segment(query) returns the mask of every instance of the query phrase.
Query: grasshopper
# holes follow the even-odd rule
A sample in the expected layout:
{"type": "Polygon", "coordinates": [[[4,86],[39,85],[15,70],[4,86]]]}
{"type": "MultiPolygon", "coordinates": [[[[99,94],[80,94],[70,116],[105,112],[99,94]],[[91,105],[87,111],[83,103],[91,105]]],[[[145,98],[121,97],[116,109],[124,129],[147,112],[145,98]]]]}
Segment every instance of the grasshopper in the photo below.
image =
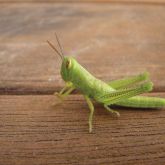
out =
{"type": "Polygon", "coordinates": [[[78,63],[76,59],[70,56],[64,56],[63,49],[56,34],[56,39],[58,43],[60,50],[56,49],[54,45],[51,42],[47,41],[48,43],[60,57],[62,61],[61,69],[60,71],[62,79],[65,81],[65,85],[63,89],[58,93],[54,93],[62,100],[68,96],[73,90],[77,89],[81,91],[84,96],[87,103],[90,111],[88,120],[89,128],[89,132],[92,133],[92,123],[94,112],[94,106],[91,100],[94,100],[99,103],[103,105],[105,109],[112,113],[117,114],[115,115],[120,116],[119,112],[115,110],[111,109],[111,105],[115,105],[119,106],[137,108],[161,108],[165,106],[165,99],[161,98],[154,97],[138,96],[137,95],[147,92],[151,91],[153,87],[153,83],[149,80],[149,75],[147,72],[134,76],[117,80],[111,81],[107,83],[95,77],[91,74],[82,66],[78,63]]]}

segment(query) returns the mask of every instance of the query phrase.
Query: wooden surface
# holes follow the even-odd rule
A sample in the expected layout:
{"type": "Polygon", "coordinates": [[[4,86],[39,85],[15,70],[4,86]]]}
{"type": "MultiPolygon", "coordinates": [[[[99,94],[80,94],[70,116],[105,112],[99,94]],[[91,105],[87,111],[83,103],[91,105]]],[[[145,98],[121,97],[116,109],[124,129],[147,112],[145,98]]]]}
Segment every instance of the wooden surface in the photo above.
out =
{"type": "Polygon", "coordinates": [[[60,60],[44,41],[49,40],[55,42],[54,32],[56,31],[60,37],[62,43],[66,54],[73,56],[94,75],[103,80],[108,81],[126,76],[137,74],[147,70],[150,74],[155,86],[153,96],[165,97],[165,11],[165,7],[162,3],[158,5],[139,3],[53,3],[1,3],[0,8],[0,101],[0,165],[24,165],[28,164],[41,165],[66,164],[77,165],[102,165],[112,164],[119,165],[132,164],[163,165],[165,161],[165,109],[158,110],[118,109],[122,116],[118,119],[106,112],[102,106],[95,104],[96,111],[94,121],[94,130],[92,134],[88,134],[87,116],[88,118],[88,108],[82,96],[77,92],[69,97],[64,103],[56,106],[52,106],[53,103],[57,102],[57,98],[52,95],[53,91],[58,91],[64,84],[59,74],[60,60]]]}
{"type": "MultiPolygon", "coordinates": [[[[26,165],[31,164],[78,164],[82,165],[86,164],[90,165],[97,164],[105,165],[110,164],[161,164],[163,165],[165,153],[165,143],[164,139],[165,129],[165,113],[161,110],[145,110],[120,109],[121,117],[118,119],[113,117],[99,105],[96,106],[96,110],[94,124],[94,130],[92,134],[88,133],[87,117],[88,113],[88,108],[84,101],[83,97],[78,95],[71,96],[64,104],[54,107],[50,104],[57,101],[52,95],[37,95],[35,96],[0,96],[0,103],[1,107],[0,116],[0,123],[1,127],[0,132],[0,143],[1,147],[0,158],[0,164],[22,164],[26,165]]],[[[163,97],[165,97],[165,94],[154,94],[163,97]]]]}
{"type": "Polygon", "coordinates": [[[58,2],[59,4],[59,2],[63,3],[61,2],[74,3],[76,2],[80,3],[78,2],[85,3],[83,2],[88,3],[92,3],[90,2],[94,3],[92,2],[97,3],[95,2],[104,3],[110,2],[113,3],[144,3],[145,5],[145,3],[149,4],[147,3],[152,4],[150,3],[155,4],[164,4],[165,2],[165,0],[0,0],[1,3],[22,3],[27,2],[38,3],[42,2],[43,4],[43,2],[50,3],[58,2]]]}

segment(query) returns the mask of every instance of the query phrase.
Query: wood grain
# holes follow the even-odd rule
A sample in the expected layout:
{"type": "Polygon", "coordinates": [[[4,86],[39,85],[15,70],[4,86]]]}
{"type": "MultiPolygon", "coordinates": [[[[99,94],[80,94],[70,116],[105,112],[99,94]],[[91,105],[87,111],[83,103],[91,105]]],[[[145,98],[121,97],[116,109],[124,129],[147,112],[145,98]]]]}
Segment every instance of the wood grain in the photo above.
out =
{"type": "Polygon", "coordinates": [[[98,3],[148,3],[152,4],[150,3],[159,4],[164,4],[165,2],[165,0],[0,0],[0,3],[26,3],[24,2],[28,3],[26,2],[33,3],[42,3],[40,2],[52,3],[56,2],[61,3],[61,2],[68,3],[81,3],[79,2],[83,3],[87,3],[89,2],[96,3],[100,2],[98,3]]]}
{"type": "Polygon", "coordinates": [[[66,54],[74,56],[81,64],[97,77],[105,81],[111,80],[140,73],[146,70],[151,73],[151,78],[155,85],[155,91],[165,91],[165,83],[164,79],[165,71],[165,58],[164,54],[165,50],[165,40],[164,36],[165,32],[165,5],[145,5],[141,4],[135,5],[131,4],[127,5],[121,4],[82,4],[77,3],[69,4],[62,3],[54,4],[44,4],[2,4],[0,7],[0,62],[0,94],[49,94],[60,89],[64,85],[59,73],[60,65],[60,60],[54,52],[49,47],[45,41],[48,39],[55,43],[54,31],[58,33],[64,47],[66,54]]]}
{"type": "MultiPolygon", "coordinates": [[[[58,102],[57,98],[49,95],[23,96],[6,96],[0,95],[0,164],[11,165],[11,164],[20,165],[22,164],[27,165],[31,164],[44,165],[42,164],[50,165],[57,164],[82,165],[86,164],[91,165],[102,165],[113,164],[118,165],[129,164],[162,165],[165,161],[165,109],[157,110],[123,109],[119,108],[119,112],[121,113],[121,117],[119,118],[112,117],[102,106],[95,104],[94,130],[92,134],[88,133],[87,117],[88,115],[88,108],[82,96],[76,95],[70,96],[64,103],[54,106],[51,104],[58,102]]],[[[165,94],[156,93],[155,96],[165,97],[165,94]]]]}
{"type": "MultiPolygon", "coordinates": [[[[66,55],[72,55],[88,70],[97,77],[106,81],[140,73],[147,70],[151,73],[151,78],[155,84],[154,93],[149,95],[159,96],[165,98],[165,54],[165,9],[164,0],[138,0],[103,1],[108,3],[76,3],[71,0],[59,1],[64,3],[60,3],[57,0],[49,0],[46,2],[57,2],[59,3],[38,3],[42,1],[30,0],[8,0],[4,1],[0,0],[0,115],[0,165],[66,165],[142,165],[163,165],[165,161],[165,108],[159,110],[141,109],[115,108],[120,111],[121,117],[117,118],[108,113],[101,105],[95,103],[94,129],[92,134],[88,134],[88,125],[87,120],[89,111],[83,97],[77,93],[69,97],[66,101],[55,106],[51,105],[60,101],[54,95],[47,95],[59,90],[64,85],[59,73],[61,60],[58,57],[48,46],[45,41],[50,40],[56,44],[54,33],[56,31],[60,38],[66,55]]],[[[78,0],[77,2],[104,2],[97,0],[78,0]]]]}

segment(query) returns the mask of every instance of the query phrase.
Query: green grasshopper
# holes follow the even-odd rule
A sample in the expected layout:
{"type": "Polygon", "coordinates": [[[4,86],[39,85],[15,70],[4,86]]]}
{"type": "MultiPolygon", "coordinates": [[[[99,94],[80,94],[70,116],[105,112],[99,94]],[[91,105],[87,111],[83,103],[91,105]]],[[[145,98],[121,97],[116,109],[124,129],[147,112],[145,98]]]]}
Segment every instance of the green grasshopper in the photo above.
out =
{"type": "Polygon", "coordinates": [[[95,77],[91,74],[83,67],[72,57],[68,56],[64,56],[63,50],[56,34],[56,38],[60,49],[60,53],[51,42],[47,41],[48,43],[55,51],[60,57],[62,61],[61,70],[61,75],[66,84],[64,88],[58,93],[54,93],[62,100],[68,96],[72,91],[76,89],[80,90],[83,94],[88,105],[90,110],[88,121],[89,127],[89,132],[92,132],[92,122],[94,111],[94,106],[91,100],[95,100],[96,102],[101,103],[104,107],[106,109],[110,112],[120,116],[119,112],[110,108],[111,105],[124,106],[122,107],[145,108],[160,108],[165,106],[165,99],[161,98],[154,97],[136,96],[138,95],[152,90],[153,86],[152,82],[149,79],[149,74],[146,72],[137,76],[133,76],[126,78],[112,81],[107,83],[95,77]]]}

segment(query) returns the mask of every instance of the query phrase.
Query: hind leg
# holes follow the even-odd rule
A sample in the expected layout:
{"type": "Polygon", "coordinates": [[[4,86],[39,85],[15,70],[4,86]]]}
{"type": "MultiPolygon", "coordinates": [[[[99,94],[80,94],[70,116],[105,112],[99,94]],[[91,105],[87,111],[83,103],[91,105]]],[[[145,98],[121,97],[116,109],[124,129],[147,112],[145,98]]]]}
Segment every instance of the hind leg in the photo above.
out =
{"type": "Polygon", "coordinates": [[[141,74],[134,76],[130,76],[130,77],[117,80],[112,81],[107,84],[109,85],[113,88],[115,89],[119,89],[126,88],[127,87],[143,81],[148,80],[149,80],[149,73],[145,72],[142,74],[141,74]]]}

